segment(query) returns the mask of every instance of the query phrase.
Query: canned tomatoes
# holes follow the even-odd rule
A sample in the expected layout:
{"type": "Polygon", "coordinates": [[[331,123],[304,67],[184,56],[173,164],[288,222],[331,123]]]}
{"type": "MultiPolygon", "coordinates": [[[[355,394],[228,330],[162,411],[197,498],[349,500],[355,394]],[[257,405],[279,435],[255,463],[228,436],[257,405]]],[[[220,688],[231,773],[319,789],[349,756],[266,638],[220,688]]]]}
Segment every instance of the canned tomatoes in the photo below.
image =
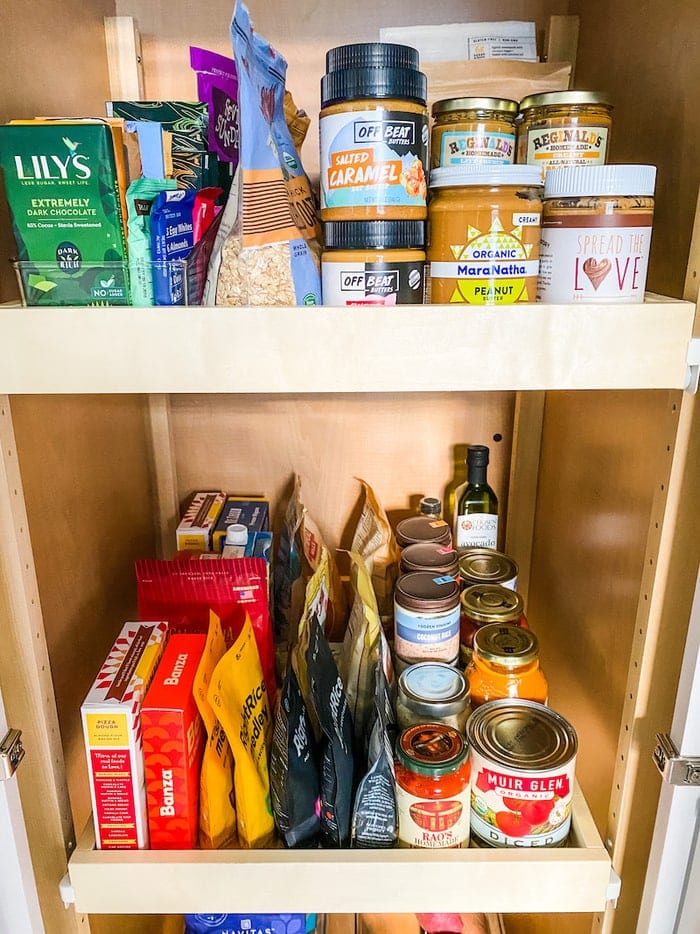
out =
{"type": "Polygon", "coordinates": [[[396,792],[398,815],[398,835],[401,846],[420,848],[454,848],[468,845],[470,818],[470,766],[467,747],[463,736],[452,727],[439,723],[413,725],[401,733],[396,744],[396,792]]]}
{"type": "Polygon", "coordinates": [[[577,737],[573,727],[560,715],[539,703],[523,700],[497,700],[484,705],[474,712],[466,725],[472,771],[471,786],[471,832],[475,840],[483,845],[497,847],[553,847],[565,844],[570,829],[577,737]]]}

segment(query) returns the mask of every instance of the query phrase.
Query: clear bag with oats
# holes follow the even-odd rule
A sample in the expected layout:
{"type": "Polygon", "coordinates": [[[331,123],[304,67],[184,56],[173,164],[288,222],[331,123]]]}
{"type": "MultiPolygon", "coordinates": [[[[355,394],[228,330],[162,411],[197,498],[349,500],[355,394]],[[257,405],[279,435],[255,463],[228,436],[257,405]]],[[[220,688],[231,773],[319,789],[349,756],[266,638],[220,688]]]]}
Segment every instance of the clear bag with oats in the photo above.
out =
{"type": "Polygon", "coordinates": [[[218,305],[312,305],[321,303],[320,266],[320,229],[314,197],[286,122],[284,109],[286,62],[280,54],[253,31],[246,5],[237,1],[231,26],[231,33],[240,86],[240,166],[232,187],[232,202],[220,228],[212,262],[218,265],[214,302],[218,305]]]}

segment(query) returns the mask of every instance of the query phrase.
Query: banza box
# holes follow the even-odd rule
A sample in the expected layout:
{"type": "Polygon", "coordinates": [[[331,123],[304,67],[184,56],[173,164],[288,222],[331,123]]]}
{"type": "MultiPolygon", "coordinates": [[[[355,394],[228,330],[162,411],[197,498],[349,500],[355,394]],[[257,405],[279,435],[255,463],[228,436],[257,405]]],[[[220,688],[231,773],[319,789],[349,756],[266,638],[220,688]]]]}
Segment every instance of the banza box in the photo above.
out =
{"type": "Polygon", "coordinates": [[[96,845],[98,849],[133,849],[148,847],[148,834],[140,715],[142,702],[163,650],[167,629],[166,622],[128,622],[122,629],[81,707],[95,829],[96,845]]]}
{"type": "Polygon", "coordinates": [[[188,849],[196,847],[198,830],[199,781],[204,738],[203,727],[193,694],[194,679],[206,642],[206,634],[175,634],[170,638],[143,704],[141,712],[150,844],[152,849],[188,849]]]}

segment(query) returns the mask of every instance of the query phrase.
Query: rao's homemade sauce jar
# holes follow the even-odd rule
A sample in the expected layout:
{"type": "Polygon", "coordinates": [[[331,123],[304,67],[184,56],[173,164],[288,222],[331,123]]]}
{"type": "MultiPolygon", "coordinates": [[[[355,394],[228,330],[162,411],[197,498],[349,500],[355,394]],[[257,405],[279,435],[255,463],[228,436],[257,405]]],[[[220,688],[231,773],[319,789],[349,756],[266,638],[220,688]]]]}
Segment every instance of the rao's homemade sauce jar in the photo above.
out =
{"type": "Polygon", "coordinates": [[[483,845],[498,847],[559,846],[565,843],[570,829],[577,737],[573,727],[560,715],[541,704],[522,700],[502,700],[485,704],[472,714],[467,724],[467,732],[472,770],[471,819],[472,838],[483,845]]]}
{"type": "Polygon", "coordinates": [[[431,195],[429,210],[429,302],[437,304],[464,303],[482,305],[510,304],[535,301],[538,269],[541,209],[541,179],[538,169],[529,166],[507,165],[490,167],[464,165],[448,168],[437,168],[430,173],[431,195]]]}
{"type": "Polygon", "coordinates": [[[427,84],[425,75],[418,70],[418,52],[410,47],[389,43],[372,42],[343,46],[329,50],[326,59],[327,74],[321,80],[320,151],[321,220],[403,219],[422,220],[426,218],[428,139],[427,84]]]}
{"type": "Polygon", "coordinates": [[[422,848],[452,848],[468,846],[470,818],[470,766],[466,742],[462,734],[451,727],[439,722],[411,726],[401,733],[397,741],[395,763],[399,846],[422,848]]]}
{"type": "Polygon", "coordinates": [[[604,94],[588,91],[556,91],[527,96],[520,103],[521,122],[518,131],[517,162],[537,166],[543,174],[552,167],[575,165],[600,165],[606,162],[612,119],[612,106],[604,94]]]}
{"type": "Polygon", "coordinates": [[[644,298],[653,219],[656,167],[647,165],[607,165],[551,169],[546,175],[539,278],[537,296],[538,301],[554,303],[585,303],[642,302],[644,298]]]}
{"type": "Polygon", "coordinates": [[[431,134],[430,162],[431,168],[450,166],[470,163],[494,165],[499,164],[511,164],[515,162],[517,101],[485,97],[447,99],[436,101],[432,108],[433,123],[431,134]]]}

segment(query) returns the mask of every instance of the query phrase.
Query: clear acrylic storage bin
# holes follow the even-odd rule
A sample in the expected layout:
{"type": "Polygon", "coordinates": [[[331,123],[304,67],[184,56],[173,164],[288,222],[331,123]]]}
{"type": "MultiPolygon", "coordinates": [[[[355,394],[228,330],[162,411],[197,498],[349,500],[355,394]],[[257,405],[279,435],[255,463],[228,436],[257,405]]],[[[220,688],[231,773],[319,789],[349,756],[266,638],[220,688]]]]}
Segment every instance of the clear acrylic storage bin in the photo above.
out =
{"type": "Polygon", "coordinates": [[[20,291],[22,306],[115,306],[188,305],[188,280],[186,259],[158,262],[90,262],[58,263],[19,261],[13,263],[20,291]]]}

